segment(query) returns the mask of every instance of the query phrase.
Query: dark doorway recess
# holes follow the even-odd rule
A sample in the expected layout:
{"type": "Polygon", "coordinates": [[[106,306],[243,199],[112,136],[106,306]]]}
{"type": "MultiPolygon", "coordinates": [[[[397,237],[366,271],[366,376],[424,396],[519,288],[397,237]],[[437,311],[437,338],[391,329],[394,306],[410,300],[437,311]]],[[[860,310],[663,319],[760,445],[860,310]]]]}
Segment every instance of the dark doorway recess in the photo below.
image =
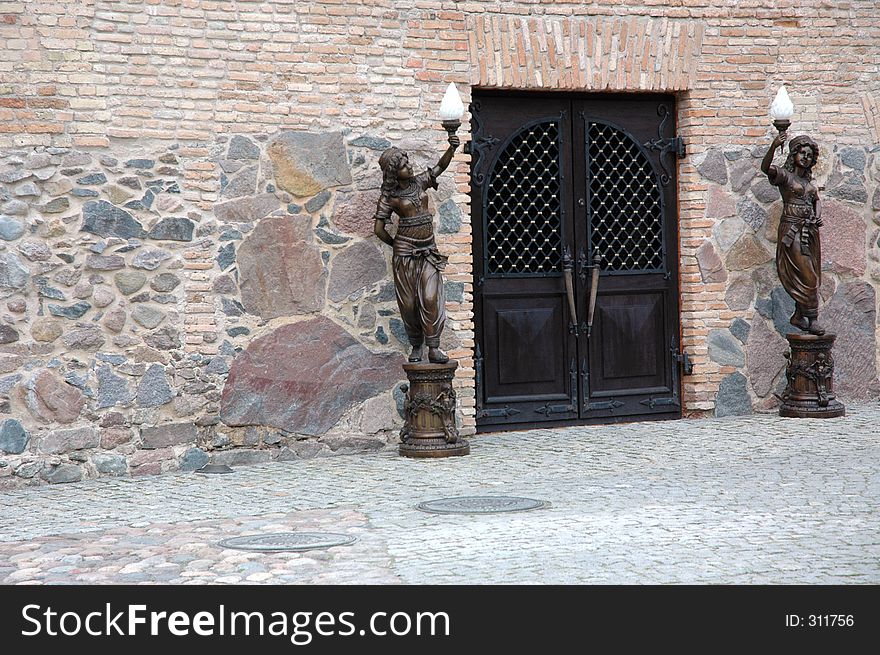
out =
{"type": "Polygon", "coordinates": [[[472,213],[474,236],[474,294],[476,339],[477,427],[481,431],[540,426],[676,418],[681,416],[680,385],[678,238],[675,157],[683,155],[683,143],[675,137],[675,104],[671,95],[615,95],[511,94],[474,90],[472,107],[472,213]],[[588,332],[591,268],[598,261],[601,270],[592,329],[588,332]],[[574,303],[569,302],[564,268],[569,268],[574,303]]]}

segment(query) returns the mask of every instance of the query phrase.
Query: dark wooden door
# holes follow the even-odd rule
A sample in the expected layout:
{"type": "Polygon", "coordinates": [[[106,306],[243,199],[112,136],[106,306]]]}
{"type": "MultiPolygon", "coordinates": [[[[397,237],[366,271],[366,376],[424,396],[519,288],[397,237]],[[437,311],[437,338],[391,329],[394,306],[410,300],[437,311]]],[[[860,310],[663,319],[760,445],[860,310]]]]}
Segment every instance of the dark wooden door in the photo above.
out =
{"type": "Polygon", "coordinates": [[[475,256],[475,320],[477,347],[477,425],[481,430],[556,422],[603,422],[680,416],[677,336],[679,332],[675,168],[670,151],[674,104],[668,96],[620,96],[506,95],[474,92],[473,119],[472,209],[475,256]],[[598,263],[601,271],[593,324],[588,331],[591,266],[598,263]],[[575,310],[570,312],[564,270],[569,261],[575,310]]]}

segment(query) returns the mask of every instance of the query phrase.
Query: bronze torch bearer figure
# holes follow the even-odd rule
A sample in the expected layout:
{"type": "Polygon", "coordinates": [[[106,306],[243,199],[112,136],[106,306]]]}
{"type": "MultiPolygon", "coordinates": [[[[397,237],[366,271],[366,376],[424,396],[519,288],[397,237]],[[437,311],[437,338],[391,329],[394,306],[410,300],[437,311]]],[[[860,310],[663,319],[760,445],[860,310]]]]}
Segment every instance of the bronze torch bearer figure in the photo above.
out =
{"type": "Polygon", "coordinates": [[[761,169],[771,183],[779,189],[784,204],[777,235],[776,268],[782,286],[795,302],[795,309],[789,322],[801,332],[787,333],[791,351],[785,355],[788,362],[786,372],[787,386],[780,399],[782,403],[779,410],[780,416],[826,418],[844,415],[845,408],[833,395],[833,359],[831,351],[836,336],[828,333],[818,322],[821,276],[820,228],[822,224],[822,207],[817,186],[813,183],[812,170],[819,156],[818,144],[807,135],[795,136],[789,143],[789,153],[783,166],[774,165],[773,160],[777,147],[784,146],[794,107],[782,86],[770,109],[778,134],[771,143],[762,161],[761,169]]]}
{"type": "Polygon", "coordinates": [[[441,457],[469,454],[469,444],[459,437],[455,421],[456,396],[452,384],[457,365],[440,348],[440,339],[446,319],[443,273],[448,259],[438,251],[435,241],[432,216],[429,211],[427,189],[438,187],[437,178],[447,169],[460,142],[457,132],[464,105],[451,83],[441,108],[442,127],[447,131],[449,146],[434,166],[416,174],[407,153],[395,147],[387,148],[379,158],[383,181],[376,211],[374,228],[376,237],[393,248],[392,265],[397,302],[411,348],[409,363],[403,366],[410,382],[405,403],[405,423],[401,433],[400,454],[409,457],[441,457]],[[391,237],[387,228],[393,213],[398,217],[395,235],[391,237]],[[424,346],[428,349],[425,363],[424,346]]]}

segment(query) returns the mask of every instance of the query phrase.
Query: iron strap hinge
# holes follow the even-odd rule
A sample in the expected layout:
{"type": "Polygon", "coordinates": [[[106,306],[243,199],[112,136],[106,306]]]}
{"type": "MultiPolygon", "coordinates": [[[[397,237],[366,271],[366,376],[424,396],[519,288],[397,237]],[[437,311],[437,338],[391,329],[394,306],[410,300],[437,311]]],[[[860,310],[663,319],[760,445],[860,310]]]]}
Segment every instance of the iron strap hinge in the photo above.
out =
{"type": "Polygon", "coordinates": [[[543,406],[534,410],[537,413],[546,415],[562,413],[569,413],[577,411],[577,407],[570,404],[566,405],[560,404],[553,405],[553,404],[548,403],[543,406]]]}
{"type": "Polygon", "coordinates": [[[665,156],[670,153],[674,153],[678,159],[684,159],[686,156],[686,145],[682,136],[653,139],[643,144],[646,149],[660,152],[661,157],[665,156]]]}
{"type": "Polygon", "coordinates": [[[477,412],[476,418],[493,417],[502,417],[506,418],[522,412],[512,407],[506,406],[505,407],[496,409],[483,409],[477,412]]]}
{"type": "Polygon", "coordinates": [[[671,352],[673,360],[681,364],[683,375],[692,375],[694,366],[687,351],[682,349],[679,353],[678,349],[673,348],[671,352]]]}
{"type": "Polygon", "coordinates": [[[666,398],[649,398],[641,401],[639,403],[647,406],[652,409],[658,406],[674,406],[676,407],[680,405],[675,398],[668,397],[666,398]]]}
{"type": "Polygon", "coordinates": [[[623,406],[625,403],[615,400],[609,400],[611,401],[593,402],[589,403],[589,411],[606,410],[613,410],[623,406]]]}
{"type": "Polygon", "coordinates": [[[657,138],[646,142],[641,145],[648,150],[655,151],[659,151],[659,162],[663,172],[661,173],[660,177],[661,185],[666,186],[670,183],[673,171],[666,164],[665,158],[668,154],[672,154],[679,159],[683,159],[686,155],[686,146],[683,138],[679,136],[667,137],[663,137],[664,128],[670,117],[670,113],[668,107],[664,104],[660,104],[657,109],[657,113],[662,119],[658,127],[657,134],[657,138]]]}

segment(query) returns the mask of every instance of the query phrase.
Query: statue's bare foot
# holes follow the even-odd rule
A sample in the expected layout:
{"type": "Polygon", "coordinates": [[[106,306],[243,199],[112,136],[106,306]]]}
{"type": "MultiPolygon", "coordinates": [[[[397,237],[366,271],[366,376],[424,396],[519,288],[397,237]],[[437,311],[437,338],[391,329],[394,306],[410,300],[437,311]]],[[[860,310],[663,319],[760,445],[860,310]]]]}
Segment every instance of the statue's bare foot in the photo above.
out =
{"type": "Polygon", "coordinates": [[[408,361],[411,363],[417,363],[422,361],[423,349],[421,345],[417,346],[413,346],[412,350],[409,356],[408,361]]]}
{"type": "Polygon", "coordinates": [[[443,364],[449,362],[449,357],[441,350],[435,347],[431,347],[430,346],[428,356],[430,363],[443,364]]]}
{"type": "Polygon", "coordinates": [[[808,331],[810,326],[810,321],[805,317],[796,311],[790,318],[790,323],[797,328],[804,331],[808,331]]]}
{"type": "Polygon", "coordinates": [[[810,319],[809,324],[808,331],[812,334],[820,336],[825,334],[825,329],[818,323],[817,319],[810,319]]]}

